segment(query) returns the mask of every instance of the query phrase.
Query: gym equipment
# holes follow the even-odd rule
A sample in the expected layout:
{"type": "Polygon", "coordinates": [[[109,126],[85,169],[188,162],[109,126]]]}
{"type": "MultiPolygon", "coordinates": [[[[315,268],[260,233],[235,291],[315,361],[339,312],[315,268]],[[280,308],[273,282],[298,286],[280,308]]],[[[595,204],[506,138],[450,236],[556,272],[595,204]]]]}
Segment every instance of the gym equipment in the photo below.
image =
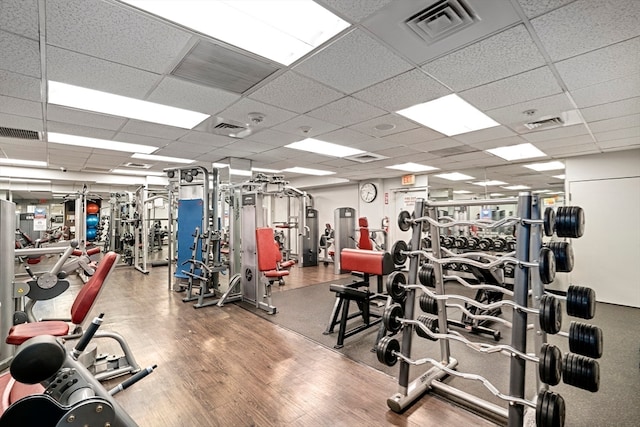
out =
{"type": "Polygon", "coordinates": [[[584,356],[569,353],[563,358],[562,368],[563,382],[569,385],[593,392],[599,391],[600,375],[599,363],[595,360],[584,356]]]}
{"type": "MultiPolygon", "coordinates": [[[[114,252],[108,252],[103,258],[91,279],[79,291],[71,308],[71,316],[69,320],[74,328],[71,328],[68,322],[63,320],[44,320],[37,322],[24,323],[12,326],[9,330],[5,342],[12,345],[20,345],[30,338],[42,335],[51,335],[64,338],[65,340],[81,338],[84,334],[83,325],[88,314],[94,304],[101,289],[118,262],[119,255],[114,252]]],[[[120,346],[125,355],[118,357],[113,357],[105,355],[98,356],[95,348],[84,353],[82,361],[99,381],[113,378],[125,374],[138,372],[140,368],[137,364],[124,338],[118,334],[111,332],[102,332],[94,334],[96,338],[110,338],[115,340],[120,346]]]]}
{"type": "Polygon", "coordinates": [[[573,250],[569,242],[561,241],[551,241],[545,245],[553,252],[555,260],[556,268],[557,272],[570,272],[573,270],[574,262],[574,255],[573,250]]]}
{"type": "Polygon", "coordinates": [[[555,220],[555,232],[558,237],[581,238],[584,232],[585,221],[584,212],[581,207],[573,206],[564,206],[557,209],[555,220]]]}
{"type": "Polygon", "coordinates": [[[333,259],[335,251],[330,251],[330,247],[333,245],[335,233],[330,224],[326,223],[324,234],[320,236],[319,245],[319,249],[322,254],[322,258],[319,260],[323,262],[325,267],[330,263],[334,263],[334,259],[333,259]]]}
{"type": "Polygon", "coordinates": [[[356,218],[355,209],[348,207],[341,207],[334,210],[334,264],[334,274],[340,274],[348,272],[341,268],[340,263],[340,255],[342,250],[346,248],[355,249],[356,245],[353,237],[355,234],[355,222],[356,218]]]}

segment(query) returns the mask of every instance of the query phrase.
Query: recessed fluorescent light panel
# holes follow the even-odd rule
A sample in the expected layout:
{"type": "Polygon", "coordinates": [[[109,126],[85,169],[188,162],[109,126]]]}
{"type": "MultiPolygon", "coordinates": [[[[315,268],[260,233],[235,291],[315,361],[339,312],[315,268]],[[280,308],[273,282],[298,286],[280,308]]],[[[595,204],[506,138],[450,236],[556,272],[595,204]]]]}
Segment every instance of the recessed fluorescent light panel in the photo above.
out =
{"type": "Polygon", "coordinates": [[[543,194],[550,193],[550,190],[546,189],[541,189],[543,190],[534,190],[533,193],[536,194],[543,194]]]}
{"type": "Polygon", "coordinates": [[[451,136],[501,125],[489,117],[455,94],[451,94],[432,101],[420,104],[398,111],[399,114],[448,136],[451,136]]]}
{"type": "Polygon", "coordinates": [[[24,166],[47,167],[48,163],[44,161],[40,161],[26,160],[18,159],[0,158],[0,164],[4,164],[24,166]]]}
{"type": "Polygon", "coordinates": [[[557,170],[564,169],[565,167],[564,163],[563,163],[559,161],[552,161],[550,162],[537,163],[526,165],[524,165],[524,167],[538,171],[542,171],[557,170]]]}
{"type": "Polygon", "coordinates": [[[228,168],[229,166],[229,164],[225,163],[217,163],[215,162],[211,165],[215,168],[221,169],[222,168],[228,168]]]}
{"type": "Polygon", "coordinates": [[[525,143],[516,145],[499,147],[486,150],[485,151],[489,153],[502,158],[508,161],[520,160],[524,159],[547,156],[546,154],[530,143],[525,143]]]}
{"type": "Polygon", "coordinates": [[[560,174],[562,175],[556,175],[552,177],[555,178],[563,180],[565,179],[565,174],[560,174]]]}
{"type": "Polygon", "coordinates": [[[152,146],[128,143],[110,140],[106,140],[58,133],[48,132],[47,136],[48,142],[68,145],[86,147],[96,149],[119,151],[133,153],[142,153],[149,154],[157,150],[159,148],[152,146]]]}
{"type": "Polygon", "coordinates": [[[165,156],[136,153],[135,153],[131,156],[132,158],[148,160],[165,162],[170,163],[174,163],[189,164],[194,162],[195,160],[165,156]]]}
{"type": "Polygon", "coordinates": [[[289,65],[349,26],[348,23],[311,0],[245,0],[241,1],[163,0],[123,0],[124,2],[199,32],[267,58],[285,65],[289,65]]]}
{"type": "Polygon", "coordinates": [[[134,119],[188,129],[191,129],[210,116],[206,114],[118,95],[53,81],[48,81],[48,103],[106,114],[134,119]]]}
{"type": "Polygon", "coordinates": [[[399,170],[409,172],[424,172],[434,170],[438,170],[435,167],[408,162],[408,163],[394,165],[390,166],[386,166],[386,168],[391,169],[399,170]]]}
{"type": "Polygon", "coordinates": [[[490,197],[501,197],[505,195],[502,193],[489,193],[490,197]]]}
{"type": "Polygon", "coordinates": [[[501,187],[508,190],[523,190],[530,189],[530,187],[525,185],[513,185],[511,186],[507,186],[501,187]]]}
{"type": "Polygon", "coordinates": [[[454,190],[453,193],[456,194],[472,194],[472,192],[467,190],[454,190]]]}
{"type": "Polygon", "coordinates": [[[474,185],[483,186],[497,186],[506,184],[507,183],[502,181],[496,180],[487,180],[483,181],[475,182],[471,183],[474,185]]]}
{"type": "Polygon", "coordinates": [[[448,180],[455,181],[469,180],[474,179],[474,177],[457,172],[452,172],[454,173],[447,173],[433,175],[436,177],[441,178],[448,180]]]}
{"type": "Polygon", "coordinates": [[[345,157],[364,153],[364,151],[332,143],[311,138],[304,139],[304,140],[285,145],[285,147],[329,156],[338,157],[345,157]]]}
{"type": "Polygon", "coordinates": [[[124,169],[113,169],[110,173],[119,174],[131,175],[144,176],[166,176],[165,172],[147,171],[136,170],[124,169]]]}
{"type": "Polygon", "coordinates": [[[34,179],[24,178],[1,177],[0,177],[0,181],[8,181],[11,183],[18,183],[16,182],[25,183],[51,183],[51,180],[34,179]]]}
{"type": "Polygon", "coordinates": [[[308,168],[298,167],[294,167],[290,168],[284,169],[281,171],[286,172],[303,174],[320,176],[331,175],[335,173],[335,172],[320,170],[308,168]]]}

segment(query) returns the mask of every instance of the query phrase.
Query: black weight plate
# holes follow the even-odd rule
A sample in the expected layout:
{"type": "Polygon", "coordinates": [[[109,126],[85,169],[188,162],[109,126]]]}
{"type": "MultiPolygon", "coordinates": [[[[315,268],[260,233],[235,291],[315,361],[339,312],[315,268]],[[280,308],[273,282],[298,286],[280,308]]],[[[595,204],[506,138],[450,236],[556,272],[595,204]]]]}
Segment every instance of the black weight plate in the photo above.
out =
{"type": "Polygon", "coordinates": [[[603,349],[603,335],[602,331],[599,327],[592,325],[585,325],[585,333],[586,337],[585,342],[585,350],[584,355],[595,359],[602,357],[603,349]]]}
{"type": "Polygon", "coordinates": [[[431,248],[432,247],[431,243],[431,239],[429,237],[425,237],[421,239],[421,249],[423,250],[427,250],[431,248]]]}
{"type": "Polygon", "coordinates": [[[595,291],[591,288],[585,288],[585,294],[582,299],[585,301],[585,306],[584,304],[585,310],[583,319],[591,319],[595,316],[596,302],[596,295],[595,291]]]}
{"type": "Polygon", "coordinates": [[[398,225],[401,231],[407,231],[409,230],[411,226],[410,222],[411,218],[411,214],[407,211],[403,210],[399,214],[397,219],[398,225]]]}
{"type": "Polygon", "coordinates": [[[386,286],[387,294],[392,298],[394,302],[403,303],[406,293],[406,289],[399,284],[406,284],[406,278],[402,272],[398,271],[395,271],[388,275],[386,282],[386,286]]]}
{"type": "Polygon", "coordinates": [[[576,299],[577,295],[577,291],[579,287],[574,285],[570,285],[567,290],[566,301],[566,311],[568,315],[574,317],[579,317],[576,315],[577,309],[577,304],[576,299]]]}
{"type": "Polygon", "coordinates": [[[584,210],[580,207],[575,207],[574,220],[574,231],[573,238],[579,238],[583,236],[585,227],[585,219],[584,210]]]}
{"type": "Polygon", "coordinates": [[[504,251],[507,245],[507,243],[505,239],[503,238],[498,238],[494,240],[493,244],[494,250],[499,251],[504,251]]]}
{"type": "Polygon", "coordinates": [[[398,332],[402,326],[402,322],[399,320],[404,316],[404,311],[401,305],[397,303],[393,303],[384,310],[383,317],[383,323],[386,329],[391,332],[394,333],[398,332]]]}
{"type": "Polygon", "coordinates": [[[555,222],[555,232],[558,237],[567,237],[568,232],[567,229],[566,213],[567,207],[562,206],[557,208],[555,222]]]}
{"type": "Polygon", "coordinates": [[[572,353],[579,353],[580,345],[579,330],[580,322],[571,321],[569,331],[569,335],[568,339],[569,349],[572,353]]]}
{"type": "Polygon", "coordinates": [[[420,268],[418,275],[419,280],[422,285],[428,287],[435,288],[435,280],[434,267],[432,264],[424,263],[420,268]]]}
{"type": "Polygon", "coordinates": [[[406,242],[402,240],[398,240],[393,244],[391,253],[393,261],[395,265],[403,265],[406,261],[407,255],[401,252],[407,251],[408,247],[406,242]]]}
{"type": "Polygon", "coordinates": [[[491,239],[487,238],[481,238],[479,242],[478,246],[480,250],[485,251],[489,251],[493,249],[493,242],[491,239]]]}
{"type": "Polygon", "coordinates": [[[555,258],[553,252],[547,247],[541,247],[539,255],[539,264],[538,268],[539,270],[540,280],[545,284],[549,284],[553,282],[555,278],[556,267],[555,264],[555,258]]]}
{"type": "Polygon", "coordinates": [[[589,310],[588,304],[589,300],[588,298],[589,292],[587,287],[581,287],[577,294],[577,300],[579,311],[579,317],[583,318],[588,315],[588,308],[589,310]]]}
{"type": "Polygon", "coordinates": [[[544,230],[544,234],[548,237],[552,236],[554,232],[555,228],[556,212],[550,207],[546,207],[544,214],[544,221],[543,226],[544,230]]]}
{"type": "Polygon", "coordinates": [[[433,314],[438,314],[438,305],[436,299],[427,294],[421,294],[419,301],[420,309],[426,313],[433,314]]]}
{"type": "MultiPolygon", "coordinates": [[[[423,324],[427,329],[434,333],[438,333],[438,319],[428,316],[424,315],[420,315],[416,320],[423,324]]],[[[420,327],[416,325],[415,327],[416,334],[421,337],[428,339],[432,341],[437,341],[437,337],[436,339],[424,331],[420,327]]]]}
{"type": "Polygon", "coordinates": [[[549,422],[549,426],[554,427],[563,427],[565,422],[566,406],[564,400],[560,394],[554,393],[549,406],[549,414],[546,420],[549,422]]]}
{"type": "Polygon", "coordinates": [[[562,355],[560,350],[557,346],[545,343],[541,347],[539,362],[539,373],[541,381],[550,385],[557,385],[560,381],[562,373],[562,355]]]}
{"type": "Polygon", "coordinates": [[[592,392],[596,392],[599,390],[600,378],[600,371],[599,364],[596,360],[592,359],[588,359],[587,362],[589,368],[588,371],[589,371],[587,376],[588,380],[588,386],[587,390],[592,392]]]}
{"type": "Polygon", "coordinates": [[[397,339],[386,336],[381,338],[376,347],[376,355],[379,362],[384,364],[388,366],[392,366],[396,364],[397,360],[397,356],[392,352],[399,352],[400,348],[400,345],[397,339]]]}
{"type": "Polygon", "coordinates": [[[552,296],[549,303],[549,314],[550,316],[547,320],[547,325],[549,329],[545,331],[551,334],[555,334],[559,332],[561,328],[562,317],[562,313],[560,301],[552,296]]]}

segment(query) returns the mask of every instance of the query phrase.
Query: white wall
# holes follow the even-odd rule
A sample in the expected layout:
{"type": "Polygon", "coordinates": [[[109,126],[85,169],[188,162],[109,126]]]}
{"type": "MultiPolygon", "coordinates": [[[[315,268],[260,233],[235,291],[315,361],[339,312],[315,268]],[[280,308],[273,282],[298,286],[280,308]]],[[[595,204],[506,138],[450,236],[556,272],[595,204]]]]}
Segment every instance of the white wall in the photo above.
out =
{"type": "Polygon", "coordinates": [[[640,273],[638,269],[640,253],[640,150],[632,150],[566,159],[566,177],[567,205],[581,206],[585,212],[585,232],[583,238],[571,240],[575,256],[575,267],[569,278],[572,284],[588,286],[595,290],[599,301],[635,307],[640,307],[640,273]]]}

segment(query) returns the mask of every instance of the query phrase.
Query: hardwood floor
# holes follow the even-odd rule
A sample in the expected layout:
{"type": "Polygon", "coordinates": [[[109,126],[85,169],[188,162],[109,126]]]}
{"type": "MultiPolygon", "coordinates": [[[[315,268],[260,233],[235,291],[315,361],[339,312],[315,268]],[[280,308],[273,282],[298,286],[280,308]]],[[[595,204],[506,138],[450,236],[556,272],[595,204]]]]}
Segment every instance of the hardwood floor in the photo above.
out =
{"type": "MultiPolygon", "coordinates": [[[[397,382],[386,374],[355,362],[335,351],[267,321],[233,304],[196,309],[181,300],[182,294],[167,290],[167,267],[155,267],[147,276],[127,266],[115,270],[92,312],[106,312],[102,330],[115,330],[125,336],[140,366],[159,365],[153,374],[115,397],[142,427],[215,426],[437,426],[490,426],[494,424],[431,395],[424,397],[401,415],[387,409],[386,399],[396,391],[397,382]]],[[[333,280],[333,267],[295,267],[285,286],[274,288],[276,292],[333,280]]],[[[36,315],[66,315],[78,285],[52,301],[38,303],[36,315]]],[[[99,341],[99,351],[110,350],[109,345],[99,341]]],[[[112,379],[107,388],[119,382],[112,379]]]]}

